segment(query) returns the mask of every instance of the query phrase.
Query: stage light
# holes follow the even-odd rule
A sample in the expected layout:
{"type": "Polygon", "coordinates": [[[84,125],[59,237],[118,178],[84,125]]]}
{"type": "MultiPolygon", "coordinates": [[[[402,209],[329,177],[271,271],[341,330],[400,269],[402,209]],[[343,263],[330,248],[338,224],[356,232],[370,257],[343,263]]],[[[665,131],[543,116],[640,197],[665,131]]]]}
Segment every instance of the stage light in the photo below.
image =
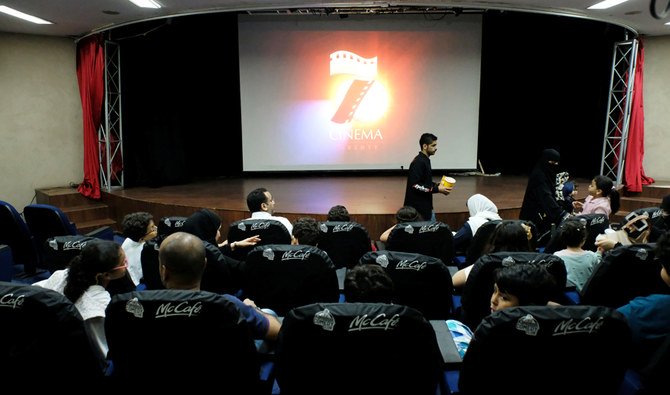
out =
{"type": "Polygon", "coordinates": [[[607,9],[613,7],[617,5],[625,2],[629,0],[605,0],[598,3],[587,8],[588,9],[607,9]]]}
{"type": "Polygon", "coordinates": [[[0,6],[0,12],[22,19],[36,24],[51,24],[53,23],[42,19],[16,10],[6,6],[0,6]]]}
{"type": "Polygon", "coordinates": [[[152,8],[157,9],[163,7],[157,1],[151,0],[128,0],[139,7],[146,8],[152,8]]]}

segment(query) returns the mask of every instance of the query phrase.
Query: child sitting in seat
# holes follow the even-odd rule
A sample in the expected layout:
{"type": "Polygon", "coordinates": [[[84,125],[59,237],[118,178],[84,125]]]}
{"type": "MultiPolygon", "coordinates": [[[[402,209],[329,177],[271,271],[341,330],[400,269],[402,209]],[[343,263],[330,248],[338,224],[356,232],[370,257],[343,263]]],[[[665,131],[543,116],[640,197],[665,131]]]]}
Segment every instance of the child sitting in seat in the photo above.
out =
{"type": "MultiPolygon", "coordinates": [[[[494,288],[491,298],[491,313],[507,308],[519,306],[544,305],[557,305],[551,299],[552,295],[556,295],[558,286],[553,276],[542,266],[534,264],[513,264],[496,270],[494,274],[494,288]]],[[[447,320],[447,325],[461,357],[462,358],[466,352],[473,334],[471,330],[464,324],[456,320],[447,320]]]]}
{"type": "Polygon", "coordinates": [[[576,212],[580,214],[588,214],[599,213],[607,215],[608,219],[611,214],[615,214],[619,209],[620,205],[620,196],[617,190],[614,188],[613,181],[606,176],[602,175],[598,175],[593,178],[588,188],[588,195],[583,203],[578,201],[573,201],[573,206],[576,212]]]}
{"type": "Polygon", "coordinates": [[[567,273],[567,280],[576,287],[577,291],[581,292],[584,285],[591,275],[595,268],[601,262],[601,255],[592,251],[584,250],[583,247],[587,237],[587,232],[586,225],[577,219],[568,219],[561,224],[559,228],[559,239],[567,246],[565,249],[555,252],[554,255],[561,257],[564,261],[567,273]]]}

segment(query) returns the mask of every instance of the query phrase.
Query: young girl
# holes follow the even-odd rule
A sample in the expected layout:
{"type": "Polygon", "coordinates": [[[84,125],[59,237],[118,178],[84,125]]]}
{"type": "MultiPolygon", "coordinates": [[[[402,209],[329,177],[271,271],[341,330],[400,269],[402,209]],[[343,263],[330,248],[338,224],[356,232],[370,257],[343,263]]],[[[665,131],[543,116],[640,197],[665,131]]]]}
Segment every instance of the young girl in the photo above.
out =
{"type": "Polygon", "coordinates": [[[568,219],[559,227],[559,236],[562,242],[567,246],[565,249],[555,252],[554,255],[561,257],[564,261],[567,273],[567,279],[570,283],[575,285],[576,289],[580,292],[596,266],[600,263],[601,256],[595,252],[586,250],[582,248],[586,240],[587,234],[586,226],[580,221],[576,219],[568,219]]]}
{"type": "Polygon", "coordinates": [[[581,209],[580,214],[586,214],[601,213],[609,216],[617,212],[620,206],[620,197],[618,191],[614,188],[613,181],[606,176],[600,175],[593,178],[588,188],[588,194],[584,203],[577,201],[573,202],[573,206],[576,212],[581,209]]]}

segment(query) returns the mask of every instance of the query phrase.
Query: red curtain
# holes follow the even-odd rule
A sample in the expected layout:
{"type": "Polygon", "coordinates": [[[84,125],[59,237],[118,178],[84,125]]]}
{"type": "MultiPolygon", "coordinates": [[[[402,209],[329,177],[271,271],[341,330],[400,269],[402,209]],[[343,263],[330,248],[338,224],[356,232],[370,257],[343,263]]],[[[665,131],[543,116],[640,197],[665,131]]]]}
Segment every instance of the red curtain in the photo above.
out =
{"type": "Polygon", "coordinates": [[[631,108],[631,114],[625,158],[624,178],[626,190],[630,192],[642,192],[642,185],[648,185],[655,182],[653,178],[646,176],[643,168],[644,148],[644,130],[643,81],[644,49],[641,41],[638,50],[634,86],[631,108]]]}
{"type": "Polygon", "coordinates": [[[104,68],[105,64],[102,35],[95,35],[82,40],[78,43],[77,52],[77,74],[82,105],[83,121],[84,169],[84,179],[78,189],[81,194],[89,198],[100,199],[99,163],[98,148],[98,136],[97,132],[101,121],[104,87],[104,68]]]}

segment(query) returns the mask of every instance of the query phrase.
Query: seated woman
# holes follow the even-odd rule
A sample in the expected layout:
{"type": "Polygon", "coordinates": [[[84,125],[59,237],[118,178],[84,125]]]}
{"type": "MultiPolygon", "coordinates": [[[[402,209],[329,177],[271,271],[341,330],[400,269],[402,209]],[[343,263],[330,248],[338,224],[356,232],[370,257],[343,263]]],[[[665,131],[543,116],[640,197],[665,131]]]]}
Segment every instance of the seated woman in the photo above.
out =
{"type": "Polygon", "coordinates": [[[49,278],[33,284],[34,285],[53,290],[62,294],[72,301],[82,317],[92,344],[101,364],[104,371],[107,365],[106,359],[108,348],[104,328],[105,311],[112,298],[106,289],[110,281],[121,278],[126,275],[127,263],[124,251],[120,245],[112,241],[104,240],[96,240],[88,243],[83,247],[79,255],[74,258],[66,269],[54,272],[49,278]]]}
{"type": "Polygon", "coordinates": [[[485,196],[481,194],[476,194],[467,199],[466,205],[469,211],[470,217],[454,235],[454,243],[455,251],[462,253],[466,251],[473,237],[481,225],[489,221],[502,219],[498,214],[497,206],[489,199],[485,196]]]}

